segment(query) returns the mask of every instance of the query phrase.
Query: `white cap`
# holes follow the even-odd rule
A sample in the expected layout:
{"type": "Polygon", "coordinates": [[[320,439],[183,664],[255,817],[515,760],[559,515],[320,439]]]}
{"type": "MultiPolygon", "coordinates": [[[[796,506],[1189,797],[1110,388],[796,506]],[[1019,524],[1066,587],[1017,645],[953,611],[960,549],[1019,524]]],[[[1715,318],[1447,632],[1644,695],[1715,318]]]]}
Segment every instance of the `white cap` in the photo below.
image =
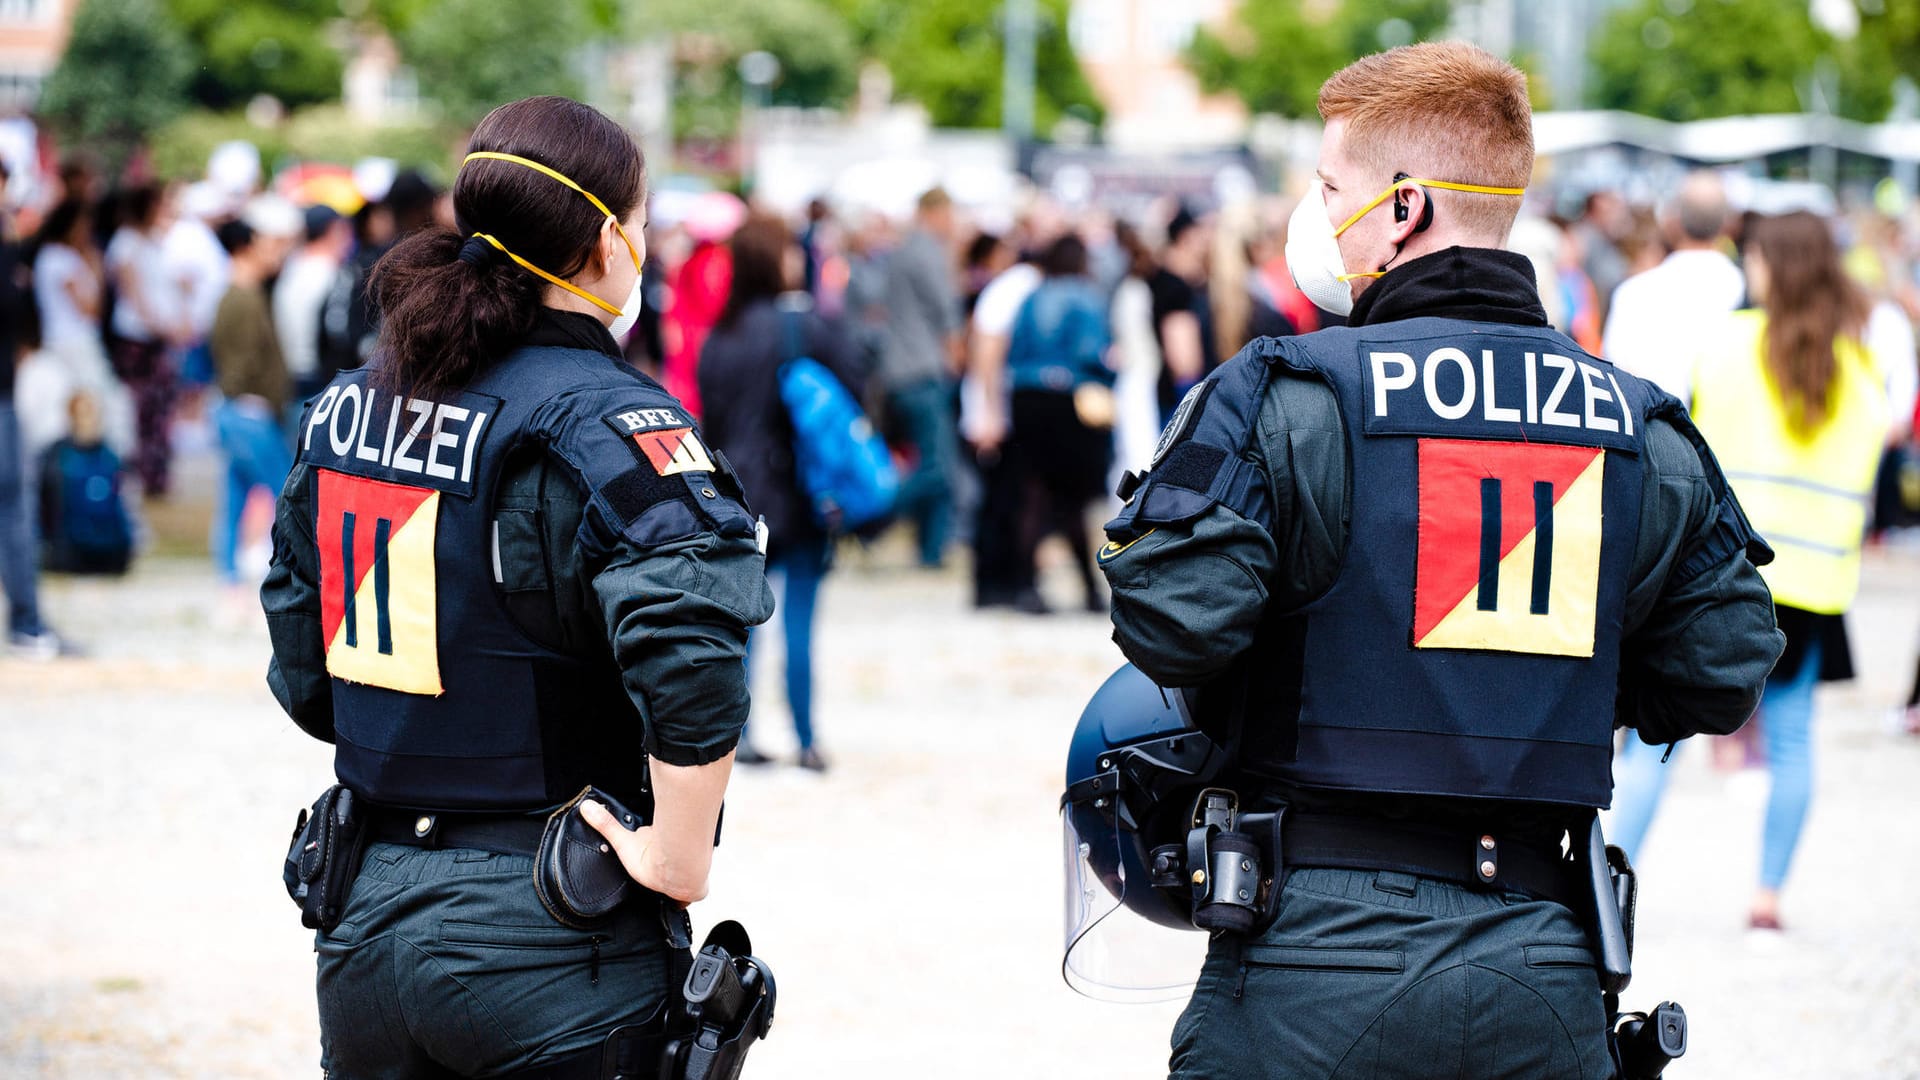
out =
{"type": "Polygon", "coordinates": [[[240,139],[219,144],[211,153],[207,169],[208,181],[227,194],[240,198],[250,196],[257,188],[261,179],[262,167],[260,152],[254,144],[240,139]]]}
{"type": "Polygon", "coordinates": [[[304,232],[304,218],[302,212],[290,201],[281,196],[273,194],[263,194],[250,200],[241,215],[243,221],[261,235],[271,237],[298,237],[304,232]]]}
{"type": "Polygon", "coordinates": [[[210,181],[200,181],[187,186],[181,191],[179,206],[181,214],[185,217],[205,222],[210,222],[231,216],[239,208],[239,200],[210,181]]]}
{"type": "Polygon", "coordinates": [[[383,201],[388,194],[398,172],[398,163],[391,158],[368,157],[355,164],[352,171],[353,179],[363,198],[370,203],[383,201]]]}

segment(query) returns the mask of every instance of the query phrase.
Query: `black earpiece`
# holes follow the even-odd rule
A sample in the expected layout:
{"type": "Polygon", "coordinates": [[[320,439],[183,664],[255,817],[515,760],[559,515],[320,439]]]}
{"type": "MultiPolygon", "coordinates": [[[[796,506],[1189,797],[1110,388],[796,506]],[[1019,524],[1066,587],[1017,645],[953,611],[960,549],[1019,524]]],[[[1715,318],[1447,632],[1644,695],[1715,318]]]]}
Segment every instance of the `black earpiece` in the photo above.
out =
{"type": "MultiPolygon", "coordinates": [[[[1431,226],[1433,219],[1433,205],[1430,195],[1421,188],[1424,197],[1422,216],[1414,231],[1423,232],[1431,226]]],[[[1396,193],[1393,209],[1395,223],[1403,223],[1408,220],[1410,212],[1408,206],[1400,200],[1396,193]]],[[[1407,174],[1401,172],[1394,177],[1395,183],[1410,179],[1407,174]]]]}

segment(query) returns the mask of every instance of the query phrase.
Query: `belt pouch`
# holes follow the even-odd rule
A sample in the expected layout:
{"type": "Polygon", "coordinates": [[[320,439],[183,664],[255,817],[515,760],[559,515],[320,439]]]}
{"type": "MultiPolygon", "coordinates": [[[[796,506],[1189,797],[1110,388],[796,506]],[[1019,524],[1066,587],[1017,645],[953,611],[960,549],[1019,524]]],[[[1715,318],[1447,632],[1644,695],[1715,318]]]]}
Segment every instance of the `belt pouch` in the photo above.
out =
{"type": "Polygon", "coordinates": [[[535,889],[546,910],[561,924],[578,929],[590,929],[639,890],[604,837],[581,817],[580,804],[589,798],[605,806],[622,826],[632,831],[644,823],[640,817],[597,788],[590,785],[548,817],[534,862],[535,889]]]}
{"type": "Polygon", "coordinates": [[[365,828],[352,791],[338,784],[324,792],[309,811],[303,810],[297,819],[292,841],[283,869],[283,880],[293,901],[301,908],[303,926],[330,932],[340,921],[365,848],[365,828]]]}

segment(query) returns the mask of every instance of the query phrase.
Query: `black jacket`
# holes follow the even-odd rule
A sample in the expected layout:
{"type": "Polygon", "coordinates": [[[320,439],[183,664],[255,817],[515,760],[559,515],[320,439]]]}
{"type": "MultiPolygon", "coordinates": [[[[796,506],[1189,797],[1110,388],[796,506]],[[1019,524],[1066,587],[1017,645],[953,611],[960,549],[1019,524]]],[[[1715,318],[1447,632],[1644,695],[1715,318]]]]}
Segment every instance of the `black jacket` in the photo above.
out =
{"type": "MultiPolygon", "coordinates": [[[[1270,605],[1293,611],[1323,595],[1338,575],[1346,552],[1350,510],[1347,435],[1332,389],[1315,378],[1288,373],[1271,380],[1260,410],[1255,445],[1278,519],[1272,531],[1216,504],[1180,528],[1161,528],[1103,557],[1100,564],[1113,588],[1114,639],[1134,664],[1162,686],[1201,686],[1218,676],[1249,649],[1270,605]]],[[[1669,572],[1710,533],[1717,519],[1716,466],[1667,421],[1648,424],[1641,521],[1628,597],[1617,710],[1619,723],[1633,727],[1645,743],[1664,743],[1702,733],[1728,734],[1747,721],[1783,644],[1766,585],[1743,552],[1685,582],[1669,572]]],[[[1350,317],[1355,327],[1429,315],[1524,326],[1546,326],[1529,262],[1508,252],[1454,247],[1396,267],[1361,295],[1350,317]]],[[[1331,804],[1357,803],[1377,812],[1445,815],[1427,801],[1369,795],[1324,795],[1331,804]]]]}
{"type": "MultiPolygon", "coordinates": [[[[817,539],[821,534],[795,476],[792,450],[794,434],[779,392],[778,370],[790,355],[783,309],[773,301],[759,301],[748,306],[734,321],[716,326],[705,343],[697,375],[704,411],[702,428],[710,443],[726,455],[738,474],[753,512],[766,519],[772,553],[788,544],[817,539]]],[[[865,377],[851,343],[837,325],[802,309],[794,314],[800,321],[801,351],[827,367],[859,399],[865,377]]]]}

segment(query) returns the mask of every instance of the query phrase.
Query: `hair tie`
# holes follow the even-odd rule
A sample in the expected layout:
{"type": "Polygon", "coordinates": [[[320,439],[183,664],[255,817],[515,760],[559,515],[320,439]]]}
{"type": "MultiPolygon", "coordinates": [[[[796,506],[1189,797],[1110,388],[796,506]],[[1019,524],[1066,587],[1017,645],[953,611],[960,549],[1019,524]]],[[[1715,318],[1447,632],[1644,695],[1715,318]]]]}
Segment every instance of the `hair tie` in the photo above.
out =
{"type": "Polygon", "coordinates": [[[458,256],[461,262],[471,265],[484,268],[490,265],[495,261],[497,253],[495,248],[477,235],[467,239],[460,249],[458,256]]]}

